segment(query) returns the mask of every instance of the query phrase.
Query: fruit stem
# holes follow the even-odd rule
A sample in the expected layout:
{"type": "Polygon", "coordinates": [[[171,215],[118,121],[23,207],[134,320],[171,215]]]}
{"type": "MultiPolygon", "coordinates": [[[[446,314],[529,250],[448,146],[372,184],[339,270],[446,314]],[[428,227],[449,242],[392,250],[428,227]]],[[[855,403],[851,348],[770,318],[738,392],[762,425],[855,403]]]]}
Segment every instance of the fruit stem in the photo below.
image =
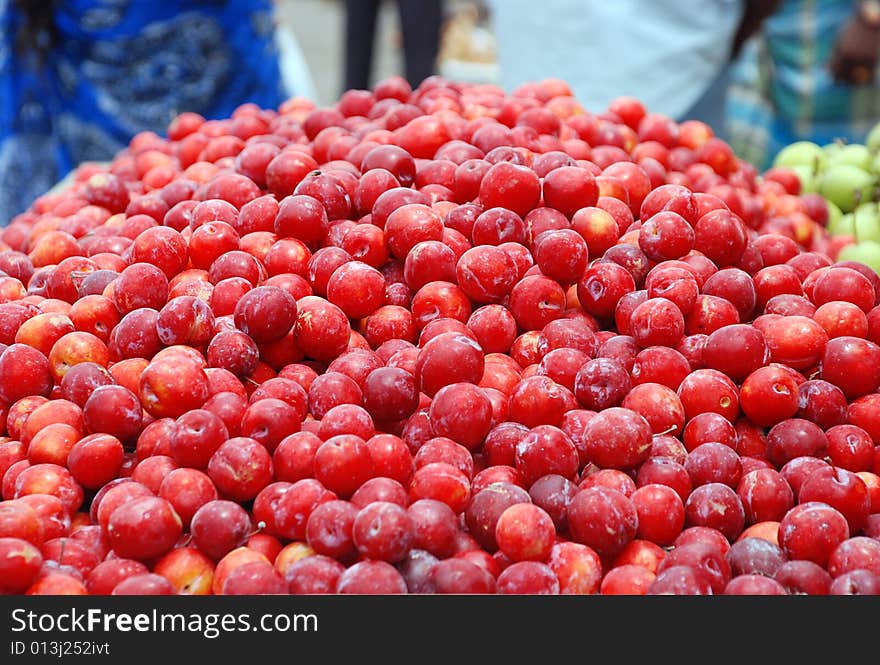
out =
{"type": "Polygon", "coordinates": [[[853,224],[852,222],[853,230],[853,236],[857,244],[859,240],[858,235],[857,215],[858,209],[858,199],[860,194],[860,190],[856,190],[855,195],[857,203],[852,213],[853,215],[853,224]]]}
{"type": "Polygon", "coordinates": [[[249,538],[260,533],[265,529],[266,525],[265,521],[261,520],[255,524],[253,529],[248,533],[247,538],[249,538]]]}

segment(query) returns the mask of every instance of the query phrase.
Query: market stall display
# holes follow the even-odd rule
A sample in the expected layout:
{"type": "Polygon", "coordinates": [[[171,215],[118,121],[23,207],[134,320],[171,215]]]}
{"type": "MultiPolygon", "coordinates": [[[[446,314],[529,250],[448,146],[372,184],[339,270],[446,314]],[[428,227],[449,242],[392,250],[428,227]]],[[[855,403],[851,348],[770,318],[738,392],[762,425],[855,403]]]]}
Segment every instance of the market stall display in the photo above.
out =
{"type": "Polygon", "coordinates": [[[82,164],[68,186],[39,198],[0,232],[0,493],[0,591],[16,594],[500,593],[663,594],[877,594],[880,581],[880,276],[864,263],[836,260],[855,238],[828,233],[828,207],[806,193],[790,164],[761,175],[700,121],[675,122],[631,98],[617,98],[608,109],[583,109],[563,80],[546,79],[506,93],[496,86],[429,77],[415,90],[396,76],[368,90],[349,90],[328,108],[298,96],[271,110],[245,104],[221,121],[181,112],[162,135],[141,132],[108,165],[82,164]]]}

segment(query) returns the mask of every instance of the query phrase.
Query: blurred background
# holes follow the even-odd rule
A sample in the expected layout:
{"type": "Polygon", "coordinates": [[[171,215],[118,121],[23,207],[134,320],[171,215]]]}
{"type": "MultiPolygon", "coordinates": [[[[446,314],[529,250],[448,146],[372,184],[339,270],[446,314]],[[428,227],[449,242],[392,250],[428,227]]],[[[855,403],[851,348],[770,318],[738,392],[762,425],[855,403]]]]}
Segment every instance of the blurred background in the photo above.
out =
{"type": "MultiPolygon", "coordinates": [[[[344,90],[345,2],[338,0],[277,0],[278,19],[282,30],[293,33],[312,80],[309,84],[314,92],[313,99],[322,106],[332,104],[344,90]]],[[[488,18],[486,3],[472,0],[446,0],[443,4],[443,21],[438,58],[438,72],[451,79],[498,83],[499,77],[495,40],[488,18]]],[[[372,78],[372,82],[404,72],[401,26],[396,5],[393,0],[386,0],[380,3],[377,23],[372,78]]],[[[296,52],[287,52],[286,66],[299,71],[296,52]]]]}

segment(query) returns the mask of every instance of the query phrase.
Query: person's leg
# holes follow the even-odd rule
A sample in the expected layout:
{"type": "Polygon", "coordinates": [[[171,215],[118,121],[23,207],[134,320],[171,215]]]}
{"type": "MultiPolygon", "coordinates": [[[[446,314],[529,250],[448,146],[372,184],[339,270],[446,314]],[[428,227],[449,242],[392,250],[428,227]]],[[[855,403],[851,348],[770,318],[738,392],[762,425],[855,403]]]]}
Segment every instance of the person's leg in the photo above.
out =
{"type": "Polygon", "coordinates": [[[370,84],[376,23],[380,4],[380,0],[345,0],[344,90],[355,89],[367,89],[370,84]]]}
{"type": "Polygon", "coordinates": [[[443,14],[442,7],[442,0],[397,0],[403,41],[405,77],[414,89],[422,80],[435,73],[443,14]]]}

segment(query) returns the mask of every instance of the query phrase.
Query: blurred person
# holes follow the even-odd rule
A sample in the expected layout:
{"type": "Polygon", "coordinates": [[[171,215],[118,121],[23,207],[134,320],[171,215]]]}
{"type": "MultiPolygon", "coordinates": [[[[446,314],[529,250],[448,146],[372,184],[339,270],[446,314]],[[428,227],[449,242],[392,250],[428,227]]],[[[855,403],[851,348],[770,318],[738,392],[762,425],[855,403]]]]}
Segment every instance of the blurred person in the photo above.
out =
{"type": "Polygon", "coordinates": [[[743,157],[762,169],[768,168],[781,148],[796,141],[807,140],[822,145],[837,141],[864,143],[868,131],[880,120],[880,75],[877,65],[880,54],[880,2],[873,0],[782,0],[773,15],[765,21],[760,32],[749,43],[735,66],[728,102],[728,130],[732,147],[743,157]]]}
{"type": "Polygon", "coordinates": [[[741,45],[772,9],[773,2],[740,0],[617,0],[613,2],[558,0],[543,0],[537,12],[535,3],[525,0],[489,0],[489,10],[497,40],[502,87],[509,91],[524,83],[553,77],[569,83],[575,96],[588,111],[600,113],[617,97],[630,96],[639,99],[648,110],[677,120],[698,119],[719,130],[723,125],[727,66],[741,45]]]}
{"type": "MultiPolygon", "coordinates": [[[[395,0],[401,33],[404,77],[414,89],[421,81],[435,73],[443,16],[443,0],[395,0]]],[[[370,88],[373,67],[377,18],[383,0],[345,0],[344,90],[370,88]]]]}
{"type": "Polygon", "coordinates": [[[163,132],[176,113],[192,110],[208,118],[228,117],[241,103],[252,102],[264,108],[274,108],[292,94],[283,87],[271,0],[171,0],[164,2],[139,2],[132,0],[8,0],[0,3],[0,154],[0,225],[4,225],[83,161],[108,161],[139,131],[163,132]]]}

